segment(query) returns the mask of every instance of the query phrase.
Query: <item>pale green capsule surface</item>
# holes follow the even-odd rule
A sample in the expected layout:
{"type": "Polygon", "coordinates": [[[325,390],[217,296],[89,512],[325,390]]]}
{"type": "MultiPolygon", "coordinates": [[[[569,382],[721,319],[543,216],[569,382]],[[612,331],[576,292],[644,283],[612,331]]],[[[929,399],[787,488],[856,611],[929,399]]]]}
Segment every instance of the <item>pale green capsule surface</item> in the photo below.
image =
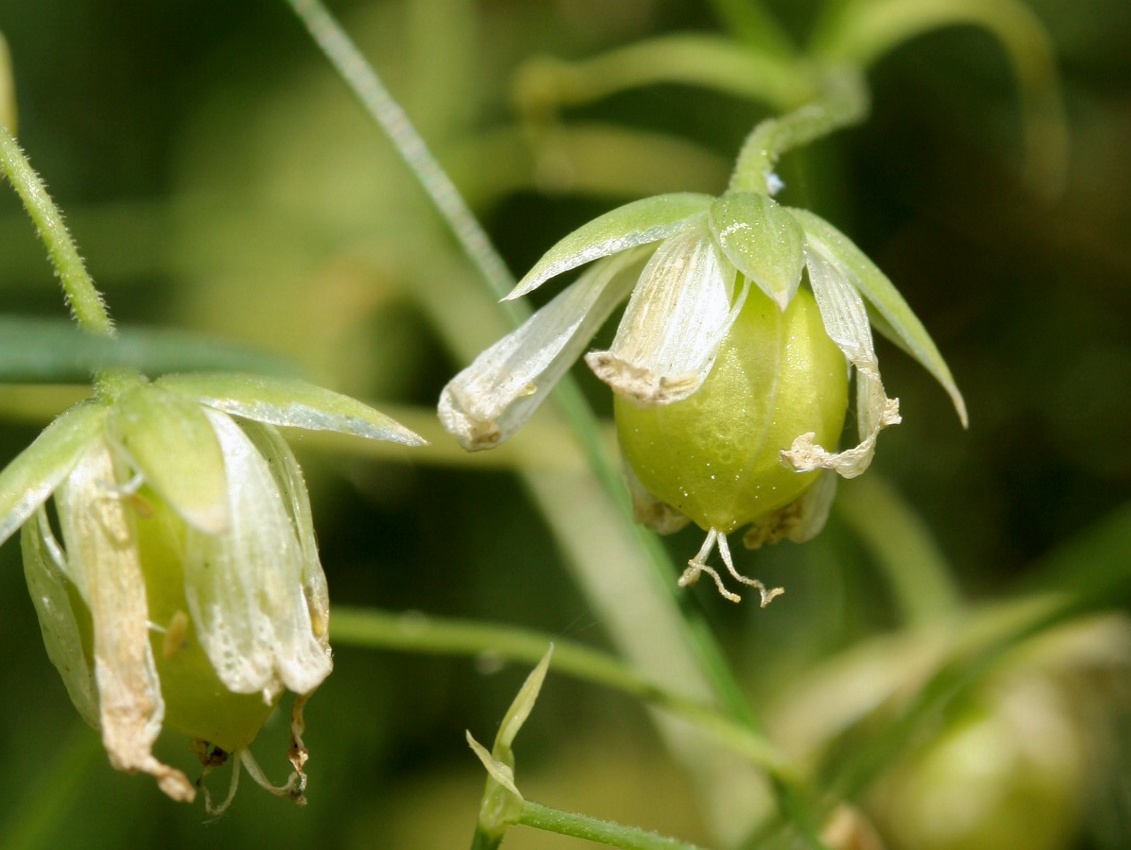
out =
{"type": "Polygon", "coordinates": [[[228,752],[246,749],[254,739],[274,707],[259,694],[240,694],[231,692],[220,679],[197,637],[188,612],[184,582],[184,560],[186,524],[149,487],[144,487],[131,499],[135,508],[137,538],[149,606],[151,643],[165,705],[164,727],[216,746],[228,752]]]}
{"type": "Polygon", "coordinates": [[[727,533],[791,504],[815,482],[818,472],[796,473],[784,465],[779,456],[800,434],[815,432],[818,445],[836,445],[847,409],[847,360],[826,333],[812,294],[800,289],[784,312],[758,289],[752,289],[739,317],[719,351],[715,365],[703,385],[685,401],[649,408],[637,407],[617,396],[614,403],[617,430],[624,457],[641,483],[656,498],[678,510],[702,527],[727,533]]]}

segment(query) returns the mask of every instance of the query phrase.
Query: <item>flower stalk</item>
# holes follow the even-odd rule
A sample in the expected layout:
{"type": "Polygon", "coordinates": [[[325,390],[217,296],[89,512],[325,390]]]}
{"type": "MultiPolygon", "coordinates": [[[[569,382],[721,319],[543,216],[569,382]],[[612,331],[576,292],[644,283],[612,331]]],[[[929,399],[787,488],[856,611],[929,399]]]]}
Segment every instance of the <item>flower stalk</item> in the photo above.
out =
{"type": "Polygon", "coordinates": [[[767,119],[757,125],[745,141],[739,153],[728,191],[775,194],[780,185],[773,173],[777,161],[788,151],[801,147],[843,128],[864,121],[869,110],[869,94],[862,72],[851,65],[838,65],[823,71],[824,86],[822,94],[812,101],[783,116],[767,119]]]}
{"type": "Polygon", "coordinates": [[[35,226],[62,285],[67,303],[80,327],[93,334],[108,337],[115,336],[114,325],[101,295],[90,276],[58,209],[12,133],[0,121],[0,168],[16,190],[35,226]]]}

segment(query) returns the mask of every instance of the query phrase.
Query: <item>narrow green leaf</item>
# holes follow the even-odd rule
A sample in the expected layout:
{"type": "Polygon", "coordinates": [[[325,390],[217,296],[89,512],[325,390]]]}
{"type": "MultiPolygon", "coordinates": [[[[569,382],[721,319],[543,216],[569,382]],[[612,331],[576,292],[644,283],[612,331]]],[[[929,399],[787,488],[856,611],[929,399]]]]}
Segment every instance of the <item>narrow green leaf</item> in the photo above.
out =
{"type": "Polygon", "coordinates": [[[123,454],[151,487],[190,525],[207,534],[218,534],[228,529],[230,520],[224,459],[218,439],[200,404],[182,395],[165,391],[150,384],[141,384],[116,400],[105,420],[107,435],[118,452],[123,454]]]}
{"type": "Polygon", "coordinates": [[[120,328],[117,340],[95,336],[81,330],[67,319],[51,320],[4,316],[0,318],[0,381],[38,383],[87,382],[96,371],[111,368],[133,369],[152,376],[170,372],[228,369],[279,375],[295,374],[296,367],[284,359],[207,337],[166,330],[120,328]]]}
{"type": "Polygon", "coordinates": [[[107,407],[95,403],[83,402],[63,413],[41,433],[39,437],[10,463],[0,474],[0,544],[4,541],[31,516],[73,469],[84,451],[98,436],[107,407]]]}
{"type": "Polygon", "coordinates": [[[804,261],[803,244],[804,232],[797,220],[767,195],[751,192],[727,193],[715,201],[710,208],[708,219],[714,237],[731,263],[758,287],[784,311],[795,293],[800,282],[804,261]]]}
{"type": "Polygon", "coordinates": [[[155,383],[161,387],[188,396],[216,409],[234,415],[273,425],[301,428],[309,430],[325,430],[408,445],[421,445],[425,440],[389,417],[355,399],[300,380],[236,373],[194,373],[164,376],[155,383]]]}
{"type": "Polygon", "coordinates": [[[661,240],[681,230],[708,208],[714,198],[708,195],[695,193],[672,193],[638,200],[617,208],[596,218],[569,234],[548,250],[507,296],[507,300],[518,298],[530,292],[552,277],[588,262],[641,245],[661,240]]]}
{"type": "Polygon", "coordinates": [[[880,315],[884,321],[876,323],[876,327],[915,358],[946,390],[964,427],[969,423],[964,400],[945,362],[925,328],[887,276],[846,236],[826,221],[805,210],[789,208],[789,212],[801,223],[808,241],[827,257],[841,265],[863,297],[880,315]]]}
{"type": "Polygon", "coordinates": [[[533,709],[549,667],[554,648],[551,644],[536,667],[531,671],[502,720],[495,740],[493,753],[496,758],[513,765],[513,757],[508,761],[513,742],[517,734],[528,718],[533,709]]]}

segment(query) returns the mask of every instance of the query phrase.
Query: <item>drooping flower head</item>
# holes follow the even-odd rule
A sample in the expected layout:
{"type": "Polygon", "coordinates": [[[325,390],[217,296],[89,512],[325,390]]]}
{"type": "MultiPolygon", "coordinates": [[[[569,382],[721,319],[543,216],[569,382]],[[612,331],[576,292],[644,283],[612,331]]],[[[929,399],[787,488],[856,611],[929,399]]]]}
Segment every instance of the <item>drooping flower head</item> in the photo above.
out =
{"type": "Polygon", "coordinates": [[[232,790],[241,764],[259,780],[263,778],[247,750],[284,690],[297,694],[292,721],[291,780],[277,791],[301,801],[305,780],[301,706],[332,669],[328,632],[329,605],[325,577],[318,557],[306,487],[296,461],[274,425],[324,429],[410,444],[422,442],[415,434],[359,402],[301,382],[236,375],[172,375],[150,383],[134,375],[112,393],[84,402],[64,413],[0,474],[0,542],[20,527],[26,577],[49,654],[81,716],[100,731],[112,765],[121,770],[152,774],[169,797],[191,801],[195,790],[184,774],[154,757],[152,747],[163,727],[189,735],[208,767],[235,755],[232,790]]]}
{"type": "Polygon", "coordinates": [[[693,519],[709,536],[680,581],[686,585],[707,571],[725,596],[736,600],[705,560],[716,544],[731,575],[761,590],[764,605],[776,593],[734,571],[725,537],[738,526],[753,523],[745,541],[752,546],[785,538],[801,541],[814,536],[824,524],[838,474],[853,478],[869,466],[880,430],[899,421],[898,402],[885,394],[874,349],[868,307],[878,328],[917,359],[948,391],[964,425],[966,408],[947,366],[920,322],[888,279],[845,235],[811,212],[785,207],[760,192],[732,191],[720,197],[687,193],[663,195],[627,204],[584,225],[551,248],[507,297],[520,298],[556,275],[596,260],[579,278],[517,329],[484,352],[443,389],[438,410],[445,428],[468,450],[492,448],[510,437],[531,415],[621,301],[629,301],[609,349],[585,354],[587,365],[615,392],[618,433],[638,519],[665,533],[693,519]],[[846,407],[848,372],[855,374],[858,444],[835,451],[846,407]]]}

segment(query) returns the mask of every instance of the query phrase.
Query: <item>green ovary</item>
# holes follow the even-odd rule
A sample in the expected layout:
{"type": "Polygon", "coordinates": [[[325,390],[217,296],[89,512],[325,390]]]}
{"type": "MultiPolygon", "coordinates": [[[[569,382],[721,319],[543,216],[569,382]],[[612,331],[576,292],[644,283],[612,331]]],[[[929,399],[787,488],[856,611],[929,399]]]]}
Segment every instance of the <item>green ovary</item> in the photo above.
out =
{"type": "Polygon", "coordinates": [[[818,445],[835,447],[847,409],[847,370],[844,356],[827,335],[812,295],[800,289],[784,313],[758,289],[753,288],[734,326],[721,347],[713,369],[700,389],[683,401],[650,408],[637,407],[617,396],[614,405],[619,441],[626,460],[641,483],[656,498],[683,513],[702,527],[727,533],[791,504],[813,484],[818,473],[796,473],[784,465],[779,456],[800,434],[815,432],[818,445]]]}
{"type": "Polygon", "coordinates": [[[231,692],[220,679],[197,637],[189,616],[184,587],[184,522],[148,487],[138,494],[136,524],[138,543],[146,585],[150,621],[162,631],[151,629],[151,641],[165,707],[164,726],[231,752],[248,748],[274,707],[259,694],[240,694],[231,692]]]}

